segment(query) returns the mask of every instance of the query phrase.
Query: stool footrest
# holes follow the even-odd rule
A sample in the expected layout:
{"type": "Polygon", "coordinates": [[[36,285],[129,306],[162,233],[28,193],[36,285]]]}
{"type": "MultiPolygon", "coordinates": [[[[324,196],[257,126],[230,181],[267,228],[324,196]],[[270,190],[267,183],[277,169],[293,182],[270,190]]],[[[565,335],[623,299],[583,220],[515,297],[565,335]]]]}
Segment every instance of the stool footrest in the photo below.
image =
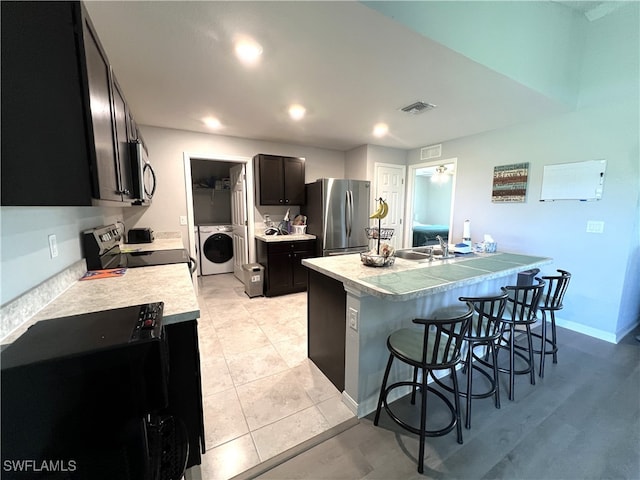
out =
{"type": "MultiPolygon", "coordinates": [[[[383,401],[383,407],[391,419],[396,423],[405,429],[417,435],[421,435],[421,430],[405,422],[395,415],[391,409],[387,401],[387,396],[393,389],[404,386],[422,388],[422,384],[408,381],[403,382],[398,382],[388,386],[385,390],[383,401]]],[[[442,436],[452,431],[455,427],[457,423],[457,419],[456,410],[453,404],[439,391],[427,385],[427,392],[421,391],[422,396],[430,392],[440,398],[445,404],[451,412],[452,418],[448,425],[438,430],[425,430],[423,435],[430,437],[442,436]]]]}

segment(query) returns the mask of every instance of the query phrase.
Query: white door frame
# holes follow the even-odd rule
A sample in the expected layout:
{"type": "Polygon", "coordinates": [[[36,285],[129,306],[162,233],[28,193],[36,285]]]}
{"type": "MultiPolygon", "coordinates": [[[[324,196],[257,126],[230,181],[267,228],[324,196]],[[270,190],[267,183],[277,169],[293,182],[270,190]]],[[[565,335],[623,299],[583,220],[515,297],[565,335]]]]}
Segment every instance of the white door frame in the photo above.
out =
{"type": "Polygon", "coordinates": [[[246,191],[247,213],[247,234],[248,260],[250,263],[255,262],[256,256],[255,247],[254,210],[253,206],[255,205],[253,188],[250,187],[254,184],[253,177],[254,175],[252,157],[235,156],[223,154],[183,152],[183,156],[187,210],[188,242],[190,254],[194,256],[196,251],[194,231],[195,225],[193,206],[193,195],[191,169],[191,159],[245,163],[246,182],[247,186],[246,191]]]}
{"type": "Polygon", "coordinates": [[[407,240],[406,247],[411,247],[412,240],[413,206],[413,202],[415,183],[416,170],[422,168],[454,163],[454,173],[452,176],[452,187],[449,222],[449,243],[452,243],[452,232],[454,212],[454,206],[457,171],[457,157],[445,159],[440,159],[422,163],[409,165],[409,171],[407,181],[406,197],[405,218],[410,220],[405,221],[404,231],[405,233],[404,238],[407,240]]]}

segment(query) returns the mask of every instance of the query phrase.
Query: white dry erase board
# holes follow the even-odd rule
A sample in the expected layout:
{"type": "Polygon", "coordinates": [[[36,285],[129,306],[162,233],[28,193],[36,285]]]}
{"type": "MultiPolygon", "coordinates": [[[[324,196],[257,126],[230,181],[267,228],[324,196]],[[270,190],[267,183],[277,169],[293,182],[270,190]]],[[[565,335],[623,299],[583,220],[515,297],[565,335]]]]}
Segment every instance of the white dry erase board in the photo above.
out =
{"type": "Polygon", "coordinates": [[[564,200],[601,200],[606,168],[606,160],[592,160],[582,162],[548,165],[544,166],[542,185],[540,201],[564,200]]]}

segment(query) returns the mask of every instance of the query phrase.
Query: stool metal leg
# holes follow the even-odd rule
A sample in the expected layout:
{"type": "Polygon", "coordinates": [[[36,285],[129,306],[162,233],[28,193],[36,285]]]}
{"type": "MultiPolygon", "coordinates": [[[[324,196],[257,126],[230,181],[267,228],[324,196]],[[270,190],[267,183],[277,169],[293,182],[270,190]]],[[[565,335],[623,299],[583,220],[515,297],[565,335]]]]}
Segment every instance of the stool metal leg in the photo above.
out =
{"type": "Polygon", "coordinates": [[[460,411],[459,392],[459,388],[457,376],[455,371],[455,367],[450,368],[450,374],[453,380],[454,392],[454,400],[456,420],[457,436],[457,441],[459,444],[463,444],[463,440],[462,431],[460,411]]]}
{"type": "Polygon", "coordinates": [[[418,472],[423,474],[425,441],[426,437],[426,424],[427,402],[427,372],[422,369],[422,379],[421,386],[422,386],[421,399],[420,431],[418,466],[418,472]]]}
{"type": "Polygon", "coordinates": [[[390,355],[385,371],[379,397],[376,413],[374,420],[374,425],[378,426],[383,399],[384,399],[387,382],[394,356],[390,355]]]}
{"type": "Polygon", "coordinates": [[[417,378],[418,368],[414,366],[413,373],[413,382],[412,389],[411,404],[415,406],[415,398],[417,387],[417,378]]]}
{"type": "Polygon", "coordinates": [[[526,324],[526,333],[528,344],[528,353],[530,372],[530,376],[531,384],[535,386],[535,370],[534,355],[532,337],[530,324],[526,324]]]}
{"type": "MultiPolygon", "coordinates": [[[[471,340],[468,345],[467,358],[465,367],[466,369],[467,382],[466,399],[466,420],[465,427],[470,430],[471,427],[471,414],[472,392],[472,384],[473,368],[472,364],[473,358],[473,352],[474,344],[471,340]]],[[[455,376],[455,372],[451,375],[455,376]]]]}
{"type": "Polygon", "coordinates": [[[546,346],[547,340],[547,323],[546,312],[543,310],[541,310],[542,314],[541,340],[541,346],[539,371],[539,375],[542,379],[544,376],[544,371],[545,359],[547,351],[546,346]]]}
{"type": "Polygon", "coordinates": [[[553,310],[550,311],[551,323],[552,337],[553,359],[553,363],[557,365],[557,339],[556,332],[555,311],[553,310]]]}

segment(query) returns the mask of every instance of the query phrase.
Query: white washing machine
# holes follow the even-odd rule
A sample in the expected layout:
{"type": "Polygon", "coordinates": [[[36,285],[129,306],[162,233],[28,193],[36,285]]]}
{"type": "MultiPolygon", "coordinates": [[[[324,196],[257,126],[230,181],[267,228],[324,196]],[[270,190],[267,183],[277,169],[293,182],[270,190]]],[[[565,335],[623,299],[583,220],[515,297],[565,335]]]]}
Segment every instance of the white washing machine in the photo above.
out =
{"type": "Polygon", "coordinates": [[[209,275],[214,274],[229,273],[234,271],[233,246],[232,227],[229,225],[199,225],[200,253],[200,271],[201,275],[209,275]]]}

